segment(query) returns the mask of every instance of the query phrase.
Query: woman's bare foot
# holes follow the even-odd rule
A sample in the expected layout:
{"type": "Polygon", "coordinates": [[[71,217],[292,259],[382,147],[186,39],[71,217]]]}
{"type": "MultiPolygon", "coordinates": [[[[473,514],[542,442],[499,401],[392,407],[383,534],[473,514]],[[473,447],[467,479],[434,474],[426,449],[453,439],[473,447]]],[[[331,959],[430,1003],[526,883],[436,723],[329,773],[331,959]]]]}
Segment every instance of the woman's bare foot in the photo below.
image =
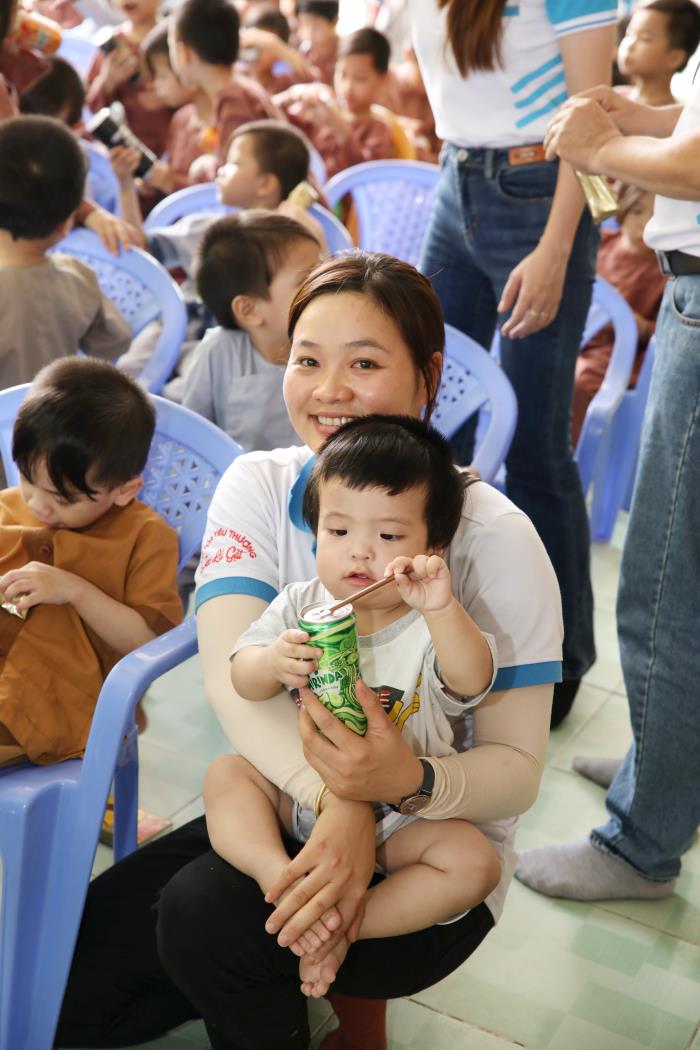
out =
{"type": "Polygon", "coordinates": [[[344,960],[350,945],[351,944],[344,936],[320,963],[311,963],[306,955],[301,957],[299,969],[301,984],[301,990],[303,994],[309,997],[319,998],[325,996],[334,980],[344,960]]]}

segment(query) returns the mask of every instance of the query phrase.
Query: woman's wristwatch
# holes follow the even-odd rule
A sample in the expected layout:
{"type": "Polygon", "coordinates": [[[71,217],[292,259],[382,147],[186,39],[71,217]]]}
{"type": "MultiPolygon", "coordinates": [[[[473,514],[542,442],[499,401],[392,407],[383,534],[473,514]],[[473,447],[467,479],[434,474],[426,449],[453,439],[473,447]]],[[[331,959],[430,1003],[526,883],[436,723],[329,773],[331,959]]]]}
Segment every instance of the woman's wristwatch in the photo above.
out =
{"type": "Polygon", "coordinates": [[[423,779],[418,791],[400,799],[399,804],[390,804],[391,808],[403,815],[415,815],[422,811],[429,803],[431,799],[435,780],[435,770],[431,763],[423,758],[418,759],[423,767],[423,779]]]}

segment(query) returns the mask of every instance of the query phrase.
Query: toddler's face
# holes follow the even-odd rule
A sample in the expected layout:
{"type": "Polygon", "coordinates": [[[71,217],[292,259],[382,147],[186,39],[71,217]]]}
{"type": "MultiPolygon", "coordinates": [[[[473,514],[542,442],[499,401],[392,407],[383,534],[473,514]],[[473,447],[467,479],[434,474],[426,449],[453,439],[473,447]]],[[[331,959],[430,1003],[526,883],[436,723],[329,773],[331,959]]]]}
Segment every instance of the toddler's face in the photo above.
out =
{"type": "Polygon", "coordinates": [[[151,62],[153,73],[153,90],[160,100],[166,105],[173,108],[178,108],[192,101],[194,92],[192,88],[182,84],[177,78],[170,65],[168,57],[163,54],[152,55],[151,62]]]}
{"type": "Polygon", "coordinates": [[[110,489],[92,485],[88,474],[88,484],[97,490],[92,498],[77,490],[70,501],[66,500],[57,492],[49,475],[44,461],[37,461],[33,469],[32,480],[20,475],[20,490],[25,503],[42,525],[56,528],[81,529],[93,524],[115,505],[121,505],[121,488],[110,489]]]}
{"type": "Polygon", "coordinates": [[[252,136],[244,134],[234,138],[229,147],[225,164],[218,168],[216,179],[217,192],[221,202],[231,207],[248,208],[259,205],[260,184],[263,176],[255,154],[252,136]]]}
{"type": "MultiPolygon", "coordinates": [[[[427,528],[425,521],[425,491],[420,485],[393,496],[381,488],[351,489],[339,478],[331,478],[320,485],[316,561],[319,578],[335,599],[349,598],[357,591],[383,578],[385,568],[394,557],[428,553],[427,528]]],[[[388,586],[363,599],[363,608],[388,609],[396,607],[398,591],[392,586],[388,586]]]]}
{"type": "Polygon", "coordinates": [[[670,73],[682,64],[680,57],[683,53],[671,47],[668,34],[667,15],[660,11],[638,9],[632,16],[618,50],[618,67],[624,76],[631,77],[657,76],[665,70],[670,73]]]}
{"type": "Polygon", "coordinates": [[[289,351],[288,326],[288,317],[291,304],[299,288],[310,272],[320,261],[320,249],[317,243],[307,238],[301,238],[290,246],[284,261],[269,286],[269,298],[259,300],[259,306],[265,325],[269,342],[279,347],[278,363],[286,365],[289,351]]]}
{"type": "Polygon", "coordinates": [[[334,88],[340,103],[352,113],[365,112],[379,97],[385,78],[375,70],[370,55],[362,54],[352,54],[339,59],[336,65],[334,80],[334,88]]]}

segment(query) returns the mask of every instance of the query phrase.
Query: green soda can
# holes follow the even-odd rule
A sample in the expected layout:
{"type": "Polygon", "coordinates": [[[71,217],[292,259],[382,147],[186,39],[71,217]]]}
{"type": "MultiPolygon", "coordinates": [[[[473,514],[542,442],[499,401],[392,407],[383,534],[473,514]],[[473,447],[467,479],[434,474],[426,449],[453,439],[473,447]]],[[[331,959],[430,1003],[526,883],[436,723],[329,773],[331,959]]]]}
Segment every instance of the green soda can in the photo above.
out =
{"type": "Polygon", "coordinates": [[[320,648],[323,654],[318,663],[318,669],[309,676],[309,687],[326,707],[350,729],[361,736],[365,734],[367,725],[365,713],[355,695],[355,684],[359,676],[359,654],[356,629],[356,619],[351,605],[344,606],[335,613],[329,612],[329,603],[319,602],[302,608],[298,621],[299,627],[309,634],[309,644],[320,648]]]}

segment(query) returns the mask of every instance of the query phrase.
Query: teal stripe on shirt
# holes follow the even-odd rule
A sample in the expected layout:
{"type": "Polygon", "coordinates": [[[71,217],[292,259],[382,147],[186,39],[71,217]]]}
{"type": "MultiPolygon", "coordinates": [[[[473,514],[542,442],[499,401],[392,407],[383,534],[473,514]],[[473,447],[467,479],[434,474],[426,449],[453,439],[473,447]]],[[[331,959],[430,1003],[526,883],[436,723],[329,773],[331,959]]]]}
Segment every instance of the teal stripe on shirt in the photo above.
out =
{"type": "Polygon", "coordinates": [[[567,100],[568,94],[564,91],[548,101],[545,105],[516,121],[516,127],[520,128],[524,127],[544,115],[558,108],[567,100]]]}
{"type": "Polygon", "coordinates": [[[562,666],[561,661],[549,661],[530,664],[501,667],[498,671],[491,691],[503,691],[508,689],[536,685],[556,683],[562,681],[562,666]]]}
{"type": "Polygon", "coordinates": [[[605,13],[614,18],[617,8],[617,0],[546,0],[545,4],[547,15],[551,24],[556,27],[559,23],[571,22],[577,19],[584,19],[596,14],[605,13]]]}
{"type": "Polygon", "coordinates": [[[565,78],[564,72],[561,71],[544,82],[529,95],[525,98],[518,99],[515,103],[516,108],[525,108],[529,106],[533,103],[550,89],[564,82],[565,78]]]}
{"type": "Polygon", "coordinates": [[[210,599],[224,595],[248,595],[260,598],[269,603],[277,596],[277,590],[265,582],[251,578],[231,576],[210,580],[197,588],[195,596],[195,611],[210,599]]]}
{"type": "Polygon", "coordinates": [[[562,59],[561,55],[557,55],[523,77],[511,86],[511,91],[515,93],[519,92],[530,83],[539,77],[553,69],[558,65],[562,64],[562,59]]]}

